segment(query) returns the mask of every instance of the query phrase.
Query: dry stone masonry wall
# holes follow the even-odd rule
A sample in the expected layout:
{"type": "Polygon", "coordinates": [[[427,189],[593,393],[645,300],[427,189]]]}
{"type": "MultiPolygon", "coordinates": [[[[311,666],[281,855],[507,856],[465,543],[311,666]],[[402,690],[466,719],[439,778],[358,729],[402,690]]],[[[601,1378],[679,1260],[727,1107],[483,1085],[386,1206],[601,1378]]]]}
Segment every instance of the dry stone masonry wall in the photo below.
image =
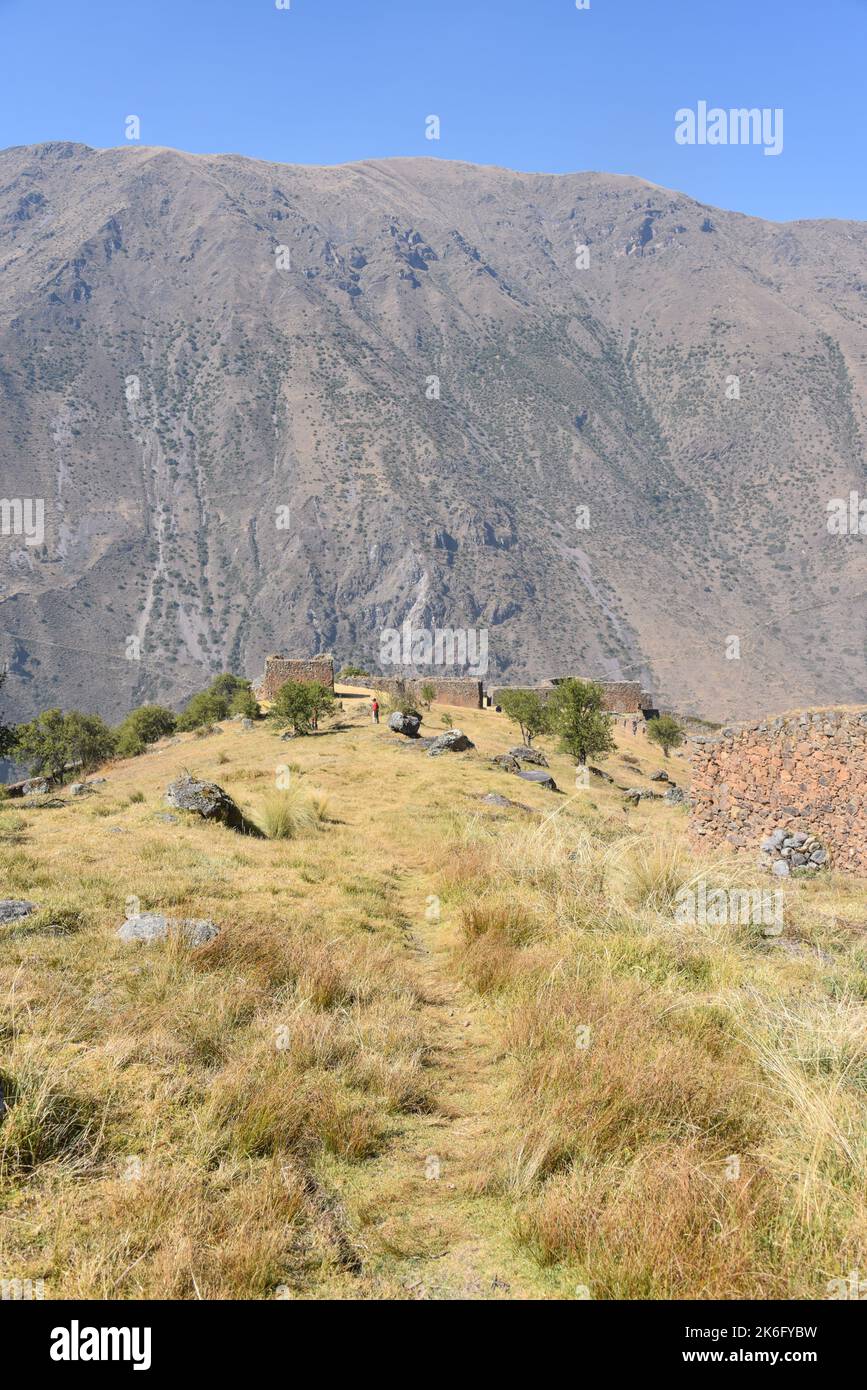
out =
{"type": "Polygon", "coordinates": [[[254,686],[258,698],[267,701],[273,700],[281,687],[288,682],[317,682],[333,689],[334,679],[333,658],[329,655],[322,655],[306,659],[295,659],[271,655],[267,657],[264,674],[254,686]]]}
{"type": "Polygon", "coordinates": [[[426,685],[431,685],[435,690],[435,702],[476,709],[481,708],[483,704],[483,684],[479,679],[465,678],[413,678],[405,679],[374,676],[370,678],[369,684],[382,694],[393,696],[402,687],[411,699],[420,700],[422,688],[426,685]]]}
{"type": "Polygon", "coordinates": [[[694,843],[714,848],[727,847],[759,855],[766,866],[780,873],[826,865],[853,873],[867,873],[867,707],[811,710],[723,730],[718,736],[694,741],[690,829],[694,843]]]}

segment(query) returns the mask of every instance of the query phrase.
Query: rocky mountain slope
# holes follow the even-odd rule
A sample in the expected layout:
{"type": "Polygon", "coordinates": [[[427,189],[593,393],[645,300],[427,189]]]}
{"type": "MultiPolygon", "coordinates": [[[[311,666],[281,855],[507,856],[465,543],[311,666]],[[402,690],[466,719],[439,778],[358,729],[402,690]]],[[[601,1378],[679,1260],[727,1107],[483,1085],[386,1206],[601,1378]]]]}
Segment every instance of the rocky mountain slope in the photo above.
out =
{"type": "Polygon", "coordinates": [[[571,670],[641,678],[666,702],[721,718],[800,704],[865,700],[863,536],[828,534],[826,505],[862,482],[867,376],[867,232],[863,224],[825,221],[779,225],[707,207],[636,178],[587,173],[556,177],[414,158],[317,169],[132,146],[106,151],[59,143],[0,152],[0,497],[45,499],[45,538],[0,536],[0,654],[10,665],[7,703],[18,718],[54,702],[117,715],[147,697],[176,702],[226,666],[255,675],[270,650],[377,661],[380,630],[401,625],[488,629],[491,677],[521,678],[571,670]]]}

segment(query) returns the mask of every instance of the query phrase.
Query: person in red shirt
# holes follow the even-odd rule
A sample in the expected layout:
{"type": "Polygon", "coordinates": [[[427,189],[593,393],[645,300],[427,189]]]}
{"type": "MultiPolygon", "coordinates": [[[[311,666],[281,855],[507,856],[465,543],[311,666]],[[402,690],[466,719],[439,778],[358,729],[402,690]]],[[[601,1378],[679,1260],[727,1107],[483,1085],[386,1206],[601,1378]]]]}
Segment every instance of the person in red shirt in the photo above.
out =
{"type": "Polygon", "coordinates": [[[379,723],[379,715],[380,709],[378,701],[374,696],[371,705],[372,721],[377,724],[379,723]]]}

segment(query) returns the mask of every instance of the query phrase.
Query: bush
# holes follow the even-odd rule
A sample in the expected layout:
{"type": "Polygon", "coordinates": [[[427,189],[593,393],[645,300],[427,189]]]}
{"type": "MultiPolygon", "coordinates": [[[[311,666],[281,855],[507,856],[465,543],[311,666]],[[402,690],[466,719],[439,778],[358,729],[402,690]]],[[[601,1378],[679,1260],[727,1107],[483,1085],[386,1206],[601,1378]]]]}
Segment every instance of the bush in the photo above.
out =
{"type": "Polygon", "coordinates": [[[676,719],[668,715],[662,715],[649,721],[647,727],[647,733],[649,740],[662,748],[664,756],[668,757],[671,749],[679,747],[683,744],[685,737],[684,729],[676,719]]]}
{"type": "Polygon", "coordinates": [[[335,708],[335,700],[332,690],[317,682],[290,682],[286,682],[279,690],[268,715],[280,728],[290,725],[296,734],[306,734],[318,728],[318,720],[324,714],[329,713],[335,708]]]}
{"type": "Polygon", "coordinates": [[[31,775],[47,775],[56,782],[61,782],[68,767],[73,766],[79,771],[93,770],[114,754],[117,737],[99,716],[83,714],[75,710],[65,715],[59,708],[41,712],[36,719],[18,727],[16,734],[15,755],[27,765],[31,775]]]}
{"type": "Polygon", "coordinates": [[[229,708],[230,717],[239,715],[252,719],[259,719],[261,712],[260,707],[249,685],[246,689],[238,690],[232,698],[229,708]]]}
{"type": "Polygon", "coordinates": [[[550,713],[546,702],[536,692],[528,690],[505,690],[498,697],[500,707],[510,721],[516,723],[520,729],[522,740],[527,746],[532,746],[533,736],[549,731],[550,725],[550,713]]]}
{"type": "Polygon", "coordinates": [[[420,695],[420,699],[424,708],[428,710],[436,698],[436,688],[431,682],[426,682],[421,686],[420,695]]]}
{"type": "Polygon", "coordinates": [[[178,730],[187,732],[228,719],[232,713],[242,713],[250,717],[258,717],[259,709],[252,692],[250,681],[227,672],[216,677],[209,687],[191,698],[177,723],[178,730]]]}
{"type": "Polygon", "coordinates": [[[569,678],[556,686],[549,702],[549,712],[552,726],[560,736],[562,750],[572,755],[579,765],[585,765],[590,756],[602,756],[617,749],[611,730],[612,718],[603,708],[604,690],[598,683],[569,678]]]}
{"type": "Polygon", "coordinates": [[[268,839],[293,839],[301,832],[313,828],[321,817],[316,808],[301,792],[293,787],[286,790],[273,792],[263,803],[259,817],[259,827],[268,839]]]}
{"type": "Polygon", "coordinates": [[[116,730],[116,752],[119,757],[130,757],[137,756],[144,751],[145,747],[174,732],[177,726],[177,718],[171,710],[158,705],[145,705],[127,715],[116,730]]]}

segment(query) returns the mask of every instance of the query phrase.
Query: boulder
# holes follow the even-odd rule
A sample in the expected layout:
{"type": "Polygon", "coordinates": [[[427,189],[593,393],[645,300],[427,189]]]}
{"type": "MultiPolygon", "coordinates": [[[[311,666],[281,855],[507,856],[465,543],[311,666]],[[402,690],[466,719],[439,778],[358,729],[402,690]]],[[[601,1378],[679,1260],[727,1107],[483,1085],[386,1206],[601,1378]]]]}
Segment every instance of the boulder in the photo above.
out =
{"type": "Polygon", "coordinates": [[[514,808],[526,812],[530,812],[531,808],[521,803],[516,802],[498,793],[492,793],[484,794],[480,799],[483,803],[502,808],[514,808]]]}
{"type": "Polygon", "coordinates": [[[651,781],[659,781],[670,782],[671,780],[667,772],[660,770],[653,773],[650,778],[651,781]]]}
{"type": "Polygon", "coordinates": [[[396,711],[389,716],[388,727],[395,732],[411,738],[418,737],[421,720],[421,716],[415,713],[403,713],[396,711]]]}
{"type": "Polygon", "coordinates": [[[232,829],[248,832],[252,829],[234,800],[220,787],[216,784],[196,779],[188,773],[184,773],[168,786],[165,796],[167,802],[178,809],[199,815],[204,819],[216,821],[232,829]]]}
{"type": "Polygon", "coordinates": [[[548,768],[548,763],[546,757],[542,752],[525,745],[522,745],[508,750],[510,756],[520,761],[541,767],[548,768]]]}
{"type": "Polygon", "coordinates": [[[40,795],[47,794],[51,788],[48,779],[40,778],[33,778],[24,782],[22,786],[22,795],[40,795]]]}
{"type": "Polygon", "coordinates": [[[669,804],[683,804],[687,802],[687,795],[684,790],[673,785],[664,793],[663,800],[669,804]]]}
{"type": "Polygon", "coordinates": [[[588,765],[590,774],[600,779],[609,784],[614,784],[614,778],[603,770],[593,765],[588,765]]]}
{"type": "Polygon", "coordinates": [[[27,916],[37,910],[37,905],[25,900],[4,899],[0,901],[0,923],[10,922],[27,916]]]}
{"type": "Polygon", "coordinates": [[[438,756],[444,752],[462,752],[474,748],[472,741],[459,729],[450,729],[435,738],[427,752],[428,757],[438,756]]]}
{"type": "Polygon", "coordinates": [[[520,765],[516,758],[509,753],[495,756],[492,761],[495,766],[504,771],[512,774],[517,773],[520,769],[520,765]]]}
{"type": "Polygon", "coordinates": [[[536,770],[522,770],[517,773],[517,777],[556,792],[558,789],[553,777],[542,769],[536,770]]]}
{"type": "Polygon", "coordinates": [[[140,941],[147,944],[165,940],[170,936],[181,937],[188,946],[195,947],[207,944],[219,934],[219,928],[212,921],[205,919],[169,919],[161,914],[142,914],[126,919],[116,933],[117,937],[125,942],[140,941]]]}

